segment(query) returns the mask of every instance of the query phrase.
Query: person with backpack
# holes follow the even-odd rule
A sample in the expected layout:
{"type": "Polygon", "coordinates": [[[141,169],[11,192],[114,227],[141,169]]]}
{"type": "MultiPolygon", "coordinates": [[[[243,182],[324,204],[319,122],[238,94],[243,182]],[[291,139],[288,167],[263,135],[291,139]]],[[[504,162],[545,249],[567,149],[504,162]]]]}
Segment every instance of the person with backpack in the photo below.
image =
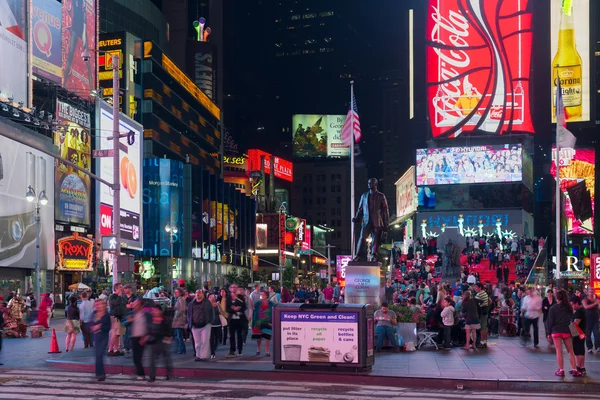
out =
{"type": "Polygon", "coordinates": [[[484,284],[479,282],[474,285],[474,289],[476,294],[474,298],[477,305],[480,327],[480,333],[481,339],[478,348],[487,348],[487,336],[489,308],[490,302],[488,293],[486,292],[484,284]]]}

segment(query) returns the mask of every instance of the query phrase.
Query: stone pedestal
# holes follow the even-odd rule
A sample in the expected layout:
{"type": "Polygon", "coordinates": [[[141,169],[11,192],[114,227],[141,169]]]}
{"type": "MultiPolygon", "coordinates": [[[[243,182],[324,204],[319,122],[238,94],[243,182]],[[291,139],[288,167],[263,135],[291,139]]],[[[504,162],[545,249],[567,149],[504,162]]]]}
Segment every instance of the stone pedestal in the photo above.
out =
{"type": "Polygon", "coordinates": [[[346,268],[346,277],[345,298],[344,302],[347,304],[370,304],[376,309],[380,307],[381,303],[381,292],[382,288],[381,271],[382,264],[378,262],[358,262],[350,261],[346,268]]]}

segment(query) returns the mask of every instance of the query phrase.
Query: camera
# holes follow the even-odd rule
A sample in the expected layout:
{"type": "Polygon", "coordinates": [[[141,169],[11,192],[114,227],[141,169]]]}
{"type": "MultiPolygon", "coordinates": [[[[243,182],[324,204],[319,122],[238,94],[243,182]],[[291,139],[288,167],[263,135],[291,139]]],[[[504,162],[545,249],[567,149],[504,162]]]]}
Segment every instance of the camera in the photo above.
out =
{"type": "Polygon", "coordinates": [[[82,56],[83,61],[88,62],[90,60],[91,56],[89,50],[85,49],[81,54],[81,58],[82,56]]]}

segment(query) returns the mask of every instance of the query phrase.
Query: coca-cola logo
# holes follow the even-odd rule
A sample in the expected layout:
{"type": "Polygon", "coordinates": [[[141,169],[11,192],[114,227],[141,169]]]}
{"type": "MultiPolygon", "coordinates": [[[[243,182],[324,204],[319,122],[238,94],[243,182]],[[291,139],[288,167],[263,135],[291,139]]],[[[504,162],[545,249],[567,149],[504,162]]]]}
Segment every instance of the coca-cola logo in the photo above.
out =
{"type": "Polygon", "coordinates": [[[490,114],[490,118],[496,120],[501,120],[503,115],[504,107],[501,105],[494,105],[491,107],[490,114]]]}

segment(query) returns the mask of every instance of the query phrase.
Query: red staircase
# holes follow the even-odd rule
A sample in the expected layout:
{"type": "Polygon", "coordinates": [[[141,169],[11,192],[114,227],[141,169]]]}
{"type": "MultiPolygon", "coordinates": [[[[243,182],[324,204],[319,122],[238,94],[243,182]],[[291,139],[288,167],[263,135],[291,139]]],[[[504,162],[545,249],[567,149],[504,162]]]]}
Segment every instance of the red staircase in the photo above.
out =
{"type": "MultiPolygon", "coordinates": [[[[478,272],[480,275],[480,281],[484,283],[488,282],[492,284],[497,284],[496,269],[497,268],[489,269],[489,260],[485,259],[481,260],[480,264],[475,265],[475,264],[468,269],[474,273],[478,272]]],[[[516,262],[512,260],[508,261],[504,261],[502,265],[509,265],[509,282],[517,282],[518,278],[516,272],[516,262]]]]}

